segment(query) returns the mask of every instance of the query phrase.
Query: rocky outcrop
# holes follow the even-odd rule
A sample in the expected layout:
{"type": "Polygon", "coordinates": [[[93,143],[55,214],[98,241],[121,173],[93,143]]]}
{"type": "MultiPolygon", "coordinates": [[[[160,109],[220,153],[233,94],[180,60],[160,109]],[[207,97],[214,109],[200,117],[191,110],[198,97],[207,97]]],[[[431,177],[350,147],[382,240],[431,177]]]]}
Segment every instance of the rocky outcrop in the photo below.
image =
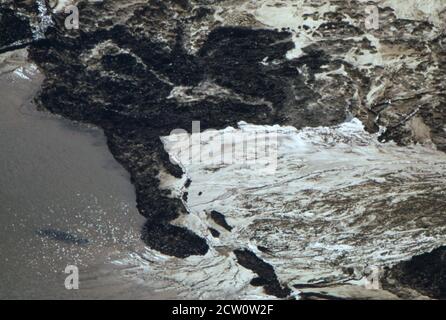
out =
{"type": "MultiPolygon", "coordinates": [[[[178,221],[189,213],[184,204],[188,195],[176,199],[168,190],[160,190],[160,172],[166,172],[177,178],[182,177],[183,169],[172,163],[160,139],[176,128],[190,129],[192,121],[200,121],[202,130],[227,128],[243,120],[250,123],[291,125],[297,128],[337,125],[353,117],[359,118],[371,134],[380,131],[380,140],[384,142],[395,141],[402,146],[416,143],[431,144],[446,152],[445,41],[444,6],[432,6],[434,13],[417,7],[417,16],[413,17],[398,1],[266,1],[136,0],[76,1],[80,15],[80,30],[67,30],[64,25],[64,10],[52,11],[46,1],[2,1],[0,27],[5,30],[0,36],[0,52],[29,45],[30,57],[44,72],[46,79],[36,100],[40,107],[73,120],[94,124],[104,129],[112,155],[130,172],[136,192],[139,212],[148,219],[141,236],[149,246],[165,254],[182,258],[209,253],[209,246],[205,238],[184,227],[178,221]],[[374,5],[379,15],[379,28],[370,30],[366,24],[368,5],[374,5]]],[[[244,251],[235,251],[238,261],[252,270],[259,268],[257,284],[282,297],[290,293],[277,285],[278,281],[262,260],[244,251]]],[[[332,208],[341,214],[346,211],[344,203],[361,202],[358,192],[365,195],[368,189],[382,191],[368,180],[359,191],[351,187],[344,198],[334,191],[329,194],[332,208]]],[[[427,196],[428,186],[414,184],[419,192],[439,207],[444,204],[427,196]]],[[[313,200],[310,205],[322,211],[327,202],[313,200]]],[[[229,224],[214,213],[214,220],[228,230],[229,224]]],[[[418,208],[425,202],[411,197],[407,202],[418,208]]],[[[381,211],[387,200],[381,199],[371,207],[381,211]]],[[[398,203],[395,209],[398,214],[408,209],[407,204],[398,203]]],[[[265,224],[260,223],[259,232],[271,232],[265,224]]],[[[414,281],[413,286],[429,286],[426,281],[414,281]]],[[[285,230],[290,225],[275,221],[285,230]]],[[[397,274],[405,274],[406,266],[401,269],[397,274]]],[[[441,297],[441,290],[437,289],[434,294],[441,297]]]]}
{"type": "Polygon", "coordinates": [[[237,260],[242,266],[255,272],[259,277],[252,279],[251,284],[255,286],[264,286],[266,293],[281,298],[285,298],[289,296],[291,292],[291,290],[287,288],[283,288],[279,282],[272,266],[256,256],[254,253],[248,250],[244,249],[245,250],[237,250],[233,252],[236,256],[237,260]]]}
{"type": "Polygon", "coordinates": [[[0,30],[2,31],[0,35],[0,53],[24,48],[32,44],[37,44],[45,41],[45,33],[47,29],[53,22],[48,4],[45,0],[38,0],[34,1],[28,0],[20,0],[16,1],[8,0],[3,0],[0,4],[0,30]]]}
{"type": "Polygon", "coordinates": [[[16,14],[13,9],[7,8],[0,8],[0,30],[14,30],[14,32],[1,32],[0,37],[0,53],[8,51],[17,49],[21,47],[27,46],[32,40],[32,33],[29,21],[26,17],[21,17],[16,14]]]}
{"type": "Polygon", "coordinates": [[[383,286],[386,289],[406,299],[416,296],[413,290],[423,295],[437,299],[446,299],[446,247],[440,247],[431,252],[422,254],[414,257],[411,260],[402,262],[386,270],[384,275],[383,286]]]}

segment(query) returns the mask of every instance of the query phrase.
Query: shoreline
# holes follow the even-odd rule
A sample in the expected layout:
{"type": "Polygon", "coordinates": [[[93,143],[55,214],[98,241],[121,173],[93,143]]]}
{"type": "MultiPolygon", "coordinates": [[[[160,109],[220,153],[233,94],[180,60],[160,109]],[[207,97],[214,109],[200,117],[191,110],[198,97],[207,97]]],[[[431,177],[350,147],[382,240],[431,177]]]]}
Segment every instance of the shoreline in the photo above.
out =
{"type": "MultiPolygon", "coordinates": [[[[0,180],[0,232],[2,259],[0,266],[1,299],[94,299],[127,297],[118,289],[125,287],[132,291],[137,290],[142,298],[152,299],[166,296],[161,292],[150,290],[150,282],[138,289],[137,284],[125,283],[121,268],[114,267],[113,261],[123,258],[129,253],[143,250],[144,246],[140,238],[140,230],[144,221],[137,211],[134,190],[128,174],[110,155],[102,129],[76,124],[59,116],[37,110],[32,101],[41,84],[43,77],[33,65],[26,61],[26,50],[17,50],[8,55],[8,68],[15,67],[2,73],[0,80],[2,95],[0,120],[2,176],[0,180]],[[80,272],[80,291],[64,289],[65,270],[66,265],[77,265],[80,272]]],[[[137,296],[128,294],[134,300],[137,296]]]]}

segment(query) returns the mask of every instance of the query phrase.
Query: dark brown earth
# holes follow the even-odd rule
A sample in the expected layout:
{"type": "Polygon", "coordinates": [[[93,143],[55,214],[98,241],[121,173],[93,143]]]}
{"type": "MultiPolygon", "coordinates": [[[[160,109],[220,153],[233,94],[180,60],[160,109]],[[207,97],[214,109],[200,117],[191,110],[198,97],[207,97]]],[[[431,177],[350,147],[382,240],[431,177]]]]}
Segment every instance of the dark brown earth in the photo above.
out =
{"type": "Polygon", "coordinates": [[[279,282],[276,275],[273,267],[259,258],[252,252],[246,249],[233,251],[238,261],[242,266],[255,272],[259,276],[251,281],[251,284],[255,286],[263,286],[267,294],[273,295],[280,298],[285,298],[289,296],[292,291],[288,288],[283,288],[279,282]]]}

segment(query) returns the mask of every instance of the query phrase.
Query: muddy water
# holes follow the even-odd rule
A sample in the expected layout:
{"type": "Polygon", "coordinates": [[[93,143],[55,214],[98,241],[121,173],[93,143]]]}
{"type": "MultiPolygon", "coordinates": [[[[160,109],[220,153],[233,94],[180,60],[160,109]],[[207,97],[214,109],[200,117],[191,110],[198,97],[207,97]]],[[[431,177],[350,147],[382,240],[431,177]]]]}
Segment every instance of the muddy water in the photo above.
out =
{"type": "Polygon", "coordinates": [[[25,53],[18,51],[12,57],[10,63],[2,63],[9,69],[0,73],[0,283],[0,299],[15,299],[142,298],[147,299],[165,297],[150,287],[150,280],[138,285],[128,283],[120,276],[126,272],[110,262],[134,251],[142,250],[143,246],[139,238],[143,219],[136,210],[135,194],[128,175],[113,158],[108,151],[103,133],[98,129],[77,125],[44,112],[37,111],[31,101],[42,81],[42,75],[31,65],[20,62],[25,53]],[[66,290],[64,283],[66,275],[64,271],[69,264],[79,267],[80,277],[79,290],[66,290]]]}

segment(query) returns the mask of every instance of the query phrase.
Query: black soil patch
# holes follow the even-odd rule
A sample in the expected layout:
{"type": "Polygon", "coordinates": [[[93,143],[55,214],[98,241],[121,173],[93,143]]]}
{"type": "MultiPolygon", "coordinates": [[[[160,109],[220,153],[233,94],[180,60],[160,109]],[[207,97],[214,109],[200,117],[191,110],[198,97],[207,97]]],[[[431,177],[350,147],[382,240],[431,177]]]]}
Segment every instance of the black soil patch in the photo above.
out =
{"type": "Polygon", "coordinates": [[[252,252],[248,250],[244,249],[245,250],[235,250],[234,253],[236,256],[239,264],[248,269],[256,273],[260,277],[252,279],[251,284],[255,286],[263,286],[267,294],[275,296],[279,298],[286,298],[291,294],[291,290],[288,288],[283,288],[278,280],[273,267],[258,257],[252,252]]]}
{"type": "Polygon", "coordinates": [[[220,232],[213,228],[209,228],[209,230],[211,234],[214,238],[219,238],[220,236],[220,232]]]}
{"type": "Polygon", "coordinates": [[[32,32],[28,20],[22,17],[18,17],[13,10],[5,8],[0,8],[0,52],[6,48],[9,48],[10,46],[15,44],[19,45],[19,42],[27,42],[31,40],[32,36],[32,32]]]}
{"type": "Polygon", "coordinates": [[[231,232],[233,228],[226,222],[226,219],[224,215],[217,211],[213,210],[212,212],[211,210],[210,216],[214,221],[214,222],[222,227],[227,230],[231,232]]]}
{"type": "Polygon", "coordinates": [[[146,223],[145,225],[142,239],[152,248],[169,255],[173,255],[181,258],[185,258],[192,255],[203,255],[207,253],[208,249],[207,243],[202,241],[204,240],[187,229],[167,224],[158,224],[146,223]],[[176,243],[176,247],[172,249],[171,243],[176,243]]]}
{"type": "Polygon", "coordinates": [[[257,246],[258,250],[260,250],[262,252],[267,253],[271,253],[271,250],[266,247],[262,246],[257,246]]]}
{"type": "Polygon", "coordinates": [[[413,257],[411,260],[399,263],[395,266],[387,270],[386,270],[383,283],[383,288],[398,293],[396,286],[402,286],[411,288],[425,295],[433,298],[442,300],[446,299],[446,247],[441,247],[432,251],[432,252],[413,257]],[[389,283],[388,279],[392,279],[393,281],[389,283]],[[397,285],[394,284],[396,280],[397,285]]]}

